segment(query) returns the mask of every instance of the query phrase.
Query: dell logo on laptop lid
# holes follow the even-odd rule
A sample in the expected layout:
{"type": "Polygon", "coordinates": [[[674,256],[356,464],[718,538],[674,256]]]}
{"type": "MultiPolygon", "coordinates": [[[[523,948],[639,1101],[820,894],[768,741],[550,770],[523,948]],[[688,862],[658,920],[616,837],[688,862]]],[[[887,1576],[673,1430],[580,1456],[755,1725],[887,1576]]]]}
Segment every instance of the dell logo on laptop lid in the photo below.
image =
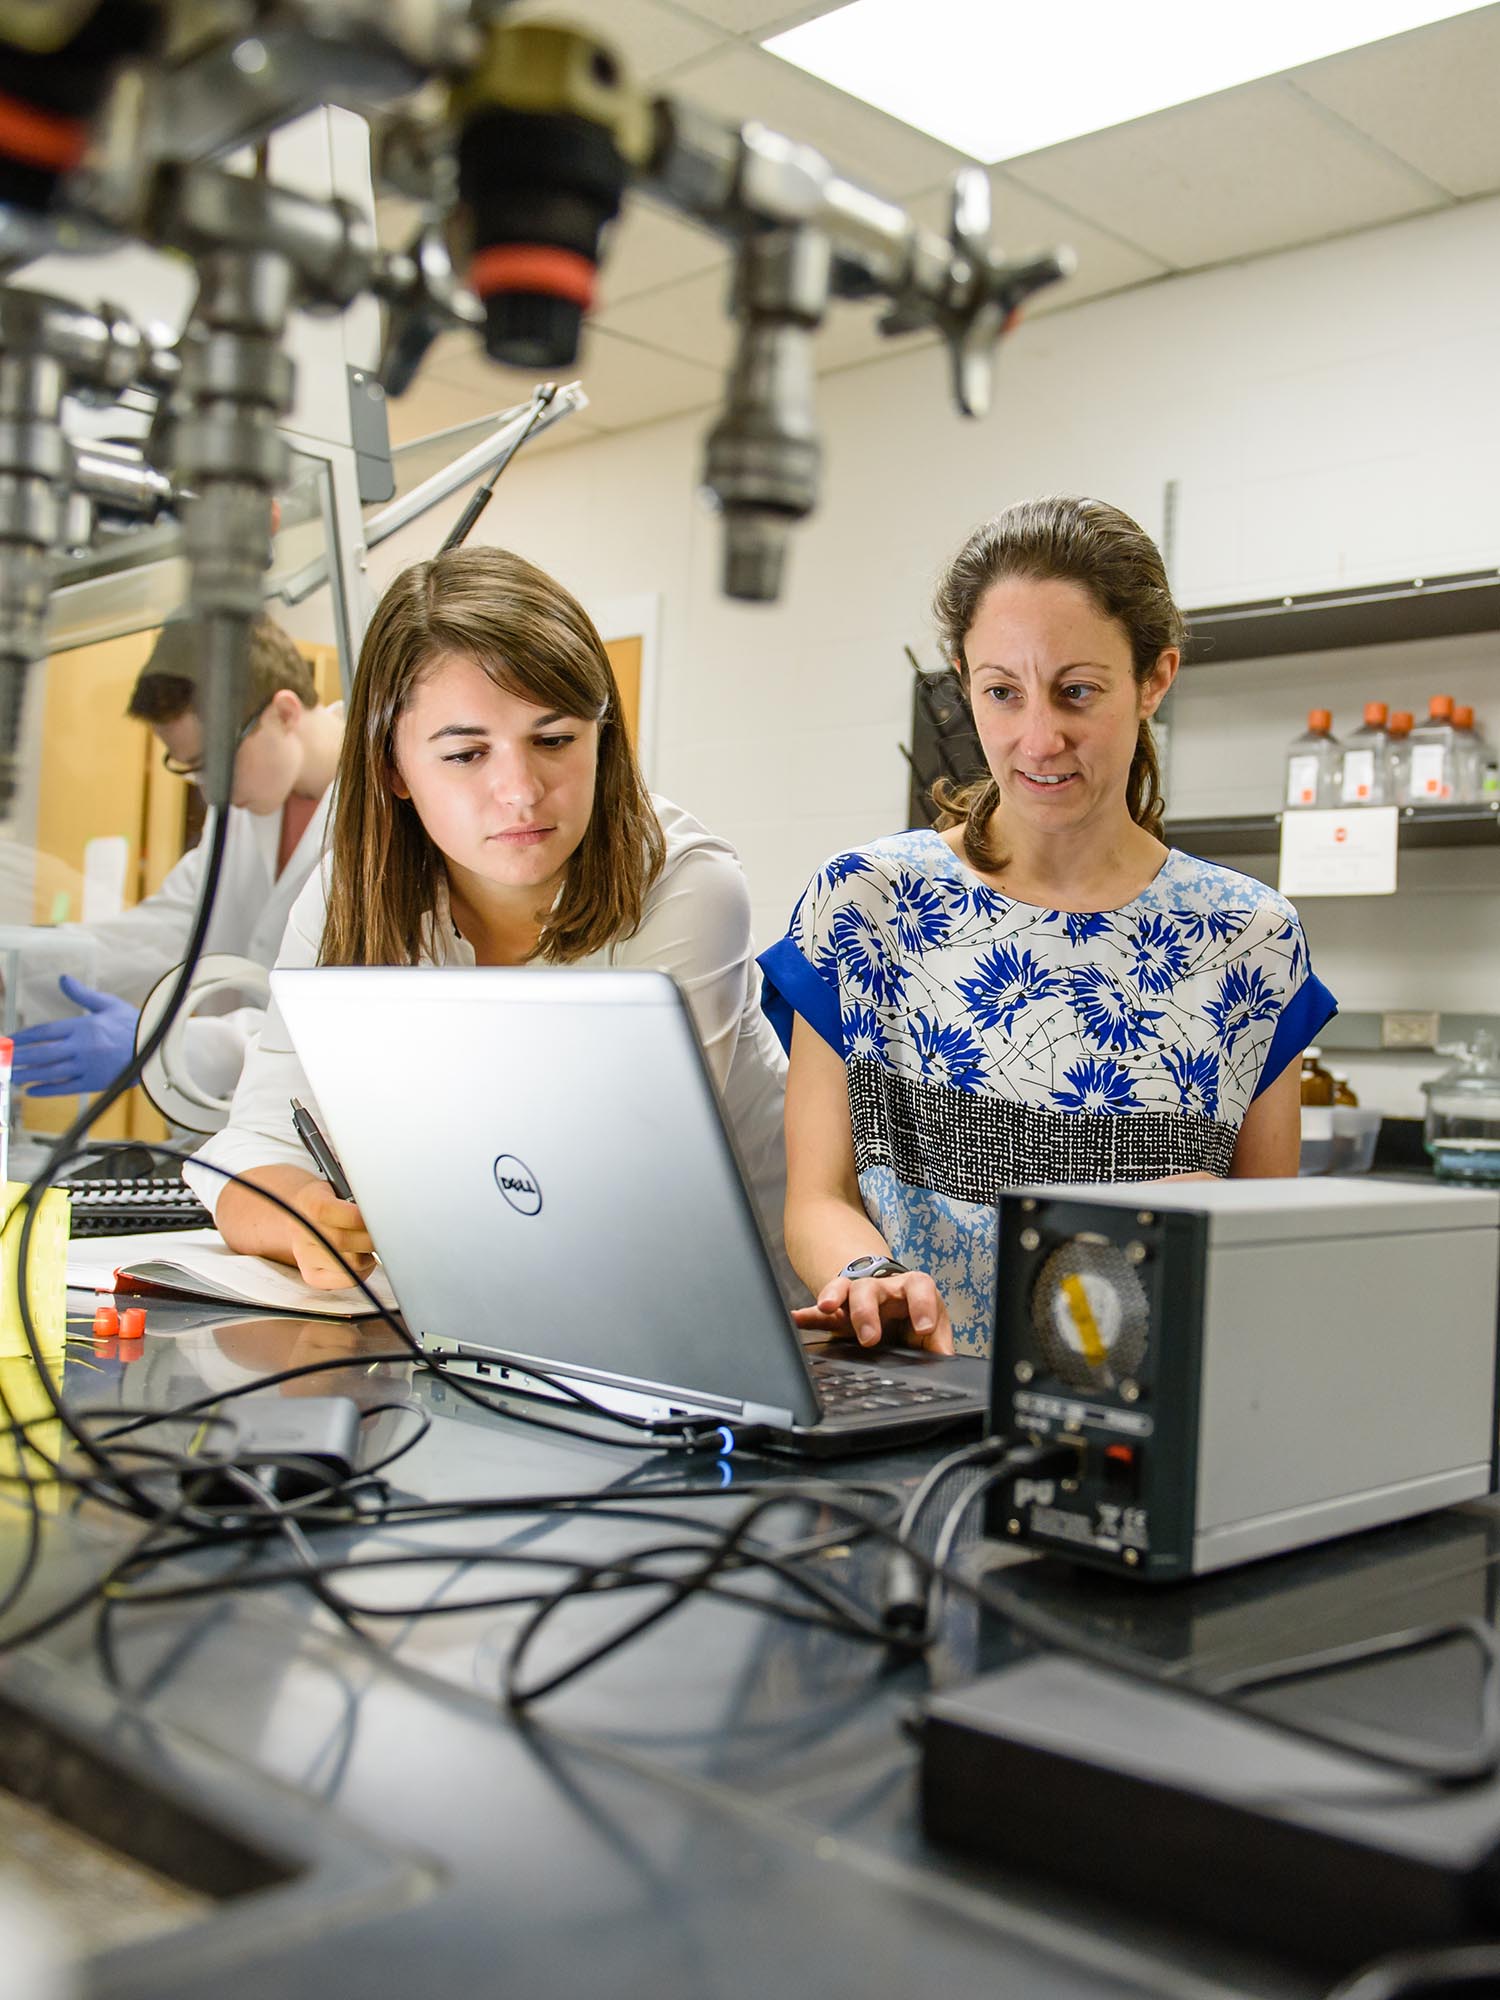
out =
{"type": "Polygon", "coordinates": [[[497,1185],[509,1205],[523,1216],[535,1216],[543,1205],[541,1191],[529,1168],[516,1156],[504,1153],[495,1160],[493,1172],[497,1185]]]}

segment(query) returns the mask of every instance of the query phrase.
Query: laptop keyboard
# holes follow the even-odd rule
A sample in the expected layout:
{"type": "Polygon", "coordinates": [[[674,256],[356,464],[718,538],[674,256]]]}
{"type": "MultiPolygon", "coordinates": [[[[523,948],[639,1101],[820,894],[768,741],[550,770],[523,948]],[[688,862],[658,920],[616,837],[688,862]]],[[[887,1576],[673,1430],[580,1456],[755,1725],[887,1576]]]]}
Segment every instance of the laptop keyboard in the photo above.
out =
{"type": "Polygon", "coordinates": [[[925,1381],[923,1370],[914,1369],[896,1374],[883,1372],[873,1363],[840,1359],[818,1353],[807,1356],[817,1394],[828,1415],[926,1408],[952,1400],[966,1400],[966,1390],[925,1381]]]}

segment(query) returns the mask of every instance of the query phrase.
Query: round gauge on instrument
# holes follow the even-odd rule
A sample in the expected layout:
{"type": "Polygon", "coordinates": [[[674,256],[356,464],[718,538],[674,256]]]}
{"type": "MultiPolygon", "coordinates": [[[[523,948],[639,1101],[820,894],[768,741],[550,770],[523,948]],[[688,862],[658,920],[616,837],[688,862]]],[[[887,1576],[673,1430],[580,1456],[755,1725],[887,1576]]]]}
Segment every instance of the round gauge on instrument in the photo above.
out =
{"type": "Polygon", "coordinates": [[[1140,1276],[1119,1246],[1097,1237],[1081,1236],[1068,1239],[1049,1254],[1038,1275],[1032,1293],[1031,1314],[1043,1368],[1071,1387],[1108,1389],[1138,1374],[1146,1352],[1150,1305],[1140,1276]]]}

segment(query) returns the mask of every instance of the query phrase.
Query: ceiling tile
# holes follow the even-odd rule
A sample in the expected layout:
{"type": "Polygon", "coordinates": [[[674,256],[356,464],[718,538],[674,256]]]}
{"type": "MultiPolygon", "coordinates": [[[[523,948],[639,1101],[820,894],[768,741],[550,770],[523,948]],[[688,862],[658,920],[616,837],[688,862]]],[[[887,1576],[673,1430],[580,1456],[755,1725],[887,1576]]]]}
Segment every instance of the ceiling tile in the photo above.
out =
{"type": "MultiPolygon", "coordinates": [[[[418,378],[418,387],[429,381],[466,394],[498,409],[527,400],[540,376],[539,371],[514,369],[490,361],[479,334],[461,330],[439,336],[430,347],[418,378]]],[[[573,379],[578,373],[577,366],[555,371],[555,380],[573,379]]]]}
{"type": "Polygon", "coordinates": [[[1311,241],[1438,206],[1443,198],[1429,181],[1330,120],[1300,93],[1274,79],[1241,87],[1005,163],[1006,176],[1060,202],[1171,265],[1188,268],[1311,241]]]}
{"type": "Polygon", "coordinates": [[[423,207],[419,202],[400,195],[382,194],[375,201],[376,234],[379,242],[384,248],[405,249],[415,236],[423,217],[423,207]]]}
{"type": "Polygon", "coordinates": [[[595,322],[599,327],[722,372],[732,359],[735,343],[735,326],[725,309],[730,275],[726,259],[724,267],[661,288],[604,311],[595,322]]]}
{"type": "Polygon", "coordinates": [[[1288,73],[1290,81],[1455,195],[1475,195],[1500,188],[1500,6],[1493,6],[1342,54],[1288,73]]]}
{"type": "Polygon", "coordinates": [[[589,397],[588,421],[606,431],[615,431],[717,403],[722,395],[722,372],[629,340],[596,326],[588,331],[578,372],[589,397]]]}
{"type": "MultiPolygon", "coordinates": [[[[992,174],[996,186],[993,240],[1015,254],[1066,242],[1079,253],[1080,270],[1074,278],[1040,295],[1028,315],[1158,276],[1166,267],[1087,224],[1081,224],[1031,192],[992,174]]],[[[735,349],[735,326],[727,311],[728,260],[721,267],[627,300],[600,313],[597,323],[608,330],[721,371],[728,368],[735,349]]],[[[816,340],[816,367],[823,372],[896,351],[898,344],[878,332],[882,301],[834,301],[816,340]]],[[[913,217],[941,233],[947,225],[947,191],[936,190],[908,204],[913,217]]]]}
{"type": "Polygon", "coordinates": [[[817,336],[816,367],[820,374],[875,359],[893,356],[935,343],[938,334],[926,331],[887,337],[878,331],[883,309],[880,300],[868,301],[835,301],[817,336]]]}
{"type": "Polygon", "coordinates": [[[799,8],[788,5],[788,0],[674,0],[680,10],[736,36],[768,34],[774,29],[793,26],[832,11],[845,0],[822,0],[822,4],[806,5],[799,8]]]}
{"type": "Polygon", "coordinates": [[[965,156],[755,47],[739,43],[674,73],[671,90],[688,102],[736,121],[756,119],[823,152],[834,165],[880,194],[897,199],[929,187],[964,162],[965,156]]]}
{"type": "Polygon", "coordinates": [[[658,207],[642,196],[630,195],[617,221],[600,267],[598,299],[602,308],[638,294],[723,264],[727,256],[721,243],[704,229],[658,207]]]}
{"type": "Polygon", "coordinates": [[[506,9],[506,23],[539,18],[593,30],[601,39],[619,51],[631,75],[648,83],[669,69],[722,44],[723,35],[691,11],[656,0],[568,0],[561,7],[556,0],[516,0],[506,9]]]}
{"type": "MultiPolygon", "coordinates": [[[[721,382],[733,359],[737,338],[736,324],[725,309],[727,273],[712,273],[664,289],[604,314],[599,323],[606,328],[716,370],[721,382]]],[[[877,328],[884,309],[880,300],[834,300],[814,340],[814,364],[819,374],[920,343],[917,336],[888,339],[877,328]]]]}
{"type": "MultiPolygon", "coordinates": [[[[534,372],[504,368],[490,362],[476,338],[460,333],[442,336],[435,344],[412,386],[403,397],[388,402],[392,440],[401,443],[461,424],[478,424],[528,402],[541,378],[534,372]]],[[[576,363],[572,368],[555,372],[560,383],[578,380],[582,370],[576,363]]],[[[573,426],[580,420],[572,416],[555,427],[559,430],[573,426]]]]}
{"type": "Polygon", "coordinates": [[[522,399],[508,382],[498,377],[492,385],[465,386],[447,382],[425,368],[404,396],[390,399],[387,406],[391,443],[399,445],[457,425],[479,421],[500,412],[522,399]]]}

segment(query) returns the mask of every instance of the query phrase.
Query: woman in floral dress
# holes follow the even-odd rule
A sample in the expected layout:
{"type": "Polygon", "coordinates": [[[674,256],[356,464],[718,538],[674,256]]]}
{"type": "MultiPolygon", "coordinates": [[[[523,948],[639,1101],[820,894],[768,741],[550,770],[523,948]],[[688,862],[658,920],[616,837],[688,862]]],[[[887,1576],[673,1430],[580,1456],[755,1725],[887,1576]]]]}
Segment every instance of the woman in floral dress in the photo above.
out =
{"type": "Polygon", "coordinates": [[[1178,671],[1184,628],[1154,543],[1120,511],[1093,500],[1053,498],[1015,506],[973,534],[940,583],[935,605],[943,644],[963,683],[991,775],[964,790],[938,789],[940,828],[908,831],[831,858],[799,899],[787,935],[762,956],[766,1008],[789,1050],[787,1250],[818,1301],[803,1324],[972,1352],[987,1352],[993,1315],[997,1195],[1015,1184],[1295,1174],[1299,1150],[1299,1055],[1335,1011],[1332,997],[1312,972],[1296,911],[1268,886],[1163,845],[1161,791],[1149,722],[1178,671]]]}

